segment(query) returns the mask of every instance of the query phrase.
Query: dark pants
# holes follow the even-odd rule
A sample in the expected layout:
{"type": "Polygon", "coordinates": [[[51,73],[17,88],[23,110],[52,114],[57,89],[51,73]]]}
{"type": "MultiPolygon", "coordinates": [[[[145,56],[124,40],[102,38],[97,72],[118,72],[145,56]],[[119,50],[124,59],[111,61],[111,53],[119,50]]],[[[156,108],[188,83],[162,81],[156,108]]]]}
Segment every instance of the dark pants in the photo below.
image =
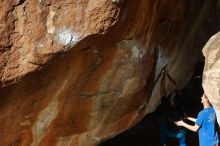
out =
{"type": "Polygon", "coordinates": [[[161,144],[165,144],[167,143],[167,139],[168,137],[177,138],[178,142],[179,142],[179,146],[186,146],[185,139],[186,131],[184,130],[172,131],[168,130],[165,124],[164,123],[160,123],[160,142],[161,144]]]}

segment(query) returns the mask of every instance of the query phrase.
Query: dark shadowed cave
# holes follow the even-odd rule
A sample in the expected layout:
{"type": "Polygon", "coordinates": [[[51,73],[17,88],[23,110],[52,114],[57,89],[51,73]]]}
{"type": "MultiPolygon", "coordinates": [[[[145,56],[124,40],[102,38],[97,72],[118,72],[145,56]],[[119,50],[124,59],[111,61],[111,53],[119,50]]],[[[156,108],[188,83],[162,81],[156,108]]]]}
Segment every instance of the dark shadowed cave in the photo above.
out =
{"type": "MultiPolygon", "coordinates": [[[[159,141],[159,131],[158,124],[155,118],[155,112],[154,112],[144,117],[144,119],[139,123],[130,129],[124,132],[117,136],[106,141],[99,145],[100,146],[160,146],[159,141]]],[[[182,94],[183,92],[185,99],[184,97],[183,103],[184,101],[185,112],[189,115],[193,117],[196,117],[198,113],[202,108],[202,104],[200,102],[200,98],[203,92],[202,85],[202,74],[204,65],[204,61],[200,61],[197,66],[194,74],[188,84],[182,89],[182,94]]],[[[186,142],[187,146],[193,146],[198,145],[198,137],[197,133],[192,132],[188,130],[187,131],[186,138],[186,142]]],[[[168,139],[168,146],[178,146],[178,142],[175,138],[172,138],[168,139]]]]}

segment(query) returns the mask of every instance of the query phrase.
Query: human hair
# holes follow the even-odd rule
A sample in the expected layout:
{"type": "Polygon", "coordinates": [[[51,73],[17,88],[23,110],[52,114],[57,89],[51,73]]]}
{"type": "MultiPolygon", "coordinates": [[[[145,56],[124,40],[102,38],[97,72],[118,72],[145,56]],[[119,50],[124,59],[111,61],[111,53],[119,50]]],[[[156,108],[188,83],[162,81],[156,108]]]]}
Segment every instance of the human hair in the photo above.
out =
{"type": "Polygon", "coordinates": [[[207,95],[204,93],[203,92],[203,96],[207,99],[208,99],[207,95]]]}
{"type": "Polygon", "coordinates": [[[209,100],[207,95],[206,95],[204,92],[202,96],[205,98],[206,102],[207,100],[207,103],[211,104],[209,100]]]}
{"type": "Polygon", "coordinates": [[[168,95],[169,103],[170,101],[171,105],[176,106],[181,106],[183,101],[181,100],[183,100],[183,96],[179,94],[178,90],[174,90],[168,95]]]}
{"type": "Polygon", "coordinates": [[[209,100],[206,94],[204,92],[202,96],[209,101],[209,100]]]}

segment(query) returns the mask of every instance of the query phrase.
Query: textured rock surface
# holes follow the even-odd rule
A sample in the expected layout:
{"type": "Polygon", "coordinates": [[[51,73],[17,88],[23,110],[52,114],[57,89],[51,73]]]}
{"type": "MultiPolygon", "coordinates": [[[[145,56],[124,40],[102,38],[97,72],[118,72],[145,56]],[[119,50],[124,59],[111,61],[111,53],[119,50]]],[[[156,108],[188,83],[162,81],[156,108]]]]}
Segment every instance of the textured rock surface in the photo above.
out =
{"type": "Polygon", "coordinates": [[[193,47],[197,34],[210,10],[216,5],[214,1],[199,0],[195,1],[175,0],[140,0],[136,1],[130,0],[64,0],[60,1],[50,0],[2,0],[0,4],[0,75],[1,79],[0,98],[0,146],[10,145],[27,146],[85,146],[94,145],[107,138],[117,134],[137,123],[144,115],[154,110],[159,101],[158,86],[153,87],[153,81],[164,64],[168,63],[170,73],[177,81],[180,86],[184,85],[190,78],[197,60],[197,55],[200,50],[193,47]]]}
{"type": "Polygon", "coordinates": [[[213,106],[215,110],[217,115],[218,122],[220,125],[220,32],[217,33],[217,34],[210,38],[210,39],[207,43],[203,49],[203,53],[205,57],[205,64],[203,78],[203,85],[204,91],[209,98],[209,99],[213,106]]]}

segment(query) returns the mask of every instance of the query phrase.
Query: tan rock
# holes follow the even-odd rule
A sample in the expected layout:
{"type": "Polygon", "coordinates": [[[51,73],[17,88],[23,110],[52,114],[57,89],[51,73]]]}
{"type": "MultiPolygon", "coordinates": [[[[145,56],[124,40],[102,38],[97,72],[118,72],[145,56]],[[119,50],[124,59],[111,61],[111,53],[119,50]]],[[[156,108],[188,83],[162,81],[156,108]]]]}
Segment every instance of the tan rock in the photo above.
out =
{"type": "Polygon", "coordinates": [[[220,91],[219,93],[220,85],[220,32],[218,32],[218,33],[211,37],[203,49],[203,53],[205,57],[205,65],[203,75],[203,86],[205,94],[207,95],[216,112],[219,125],[220,123],[220,91]]]}

